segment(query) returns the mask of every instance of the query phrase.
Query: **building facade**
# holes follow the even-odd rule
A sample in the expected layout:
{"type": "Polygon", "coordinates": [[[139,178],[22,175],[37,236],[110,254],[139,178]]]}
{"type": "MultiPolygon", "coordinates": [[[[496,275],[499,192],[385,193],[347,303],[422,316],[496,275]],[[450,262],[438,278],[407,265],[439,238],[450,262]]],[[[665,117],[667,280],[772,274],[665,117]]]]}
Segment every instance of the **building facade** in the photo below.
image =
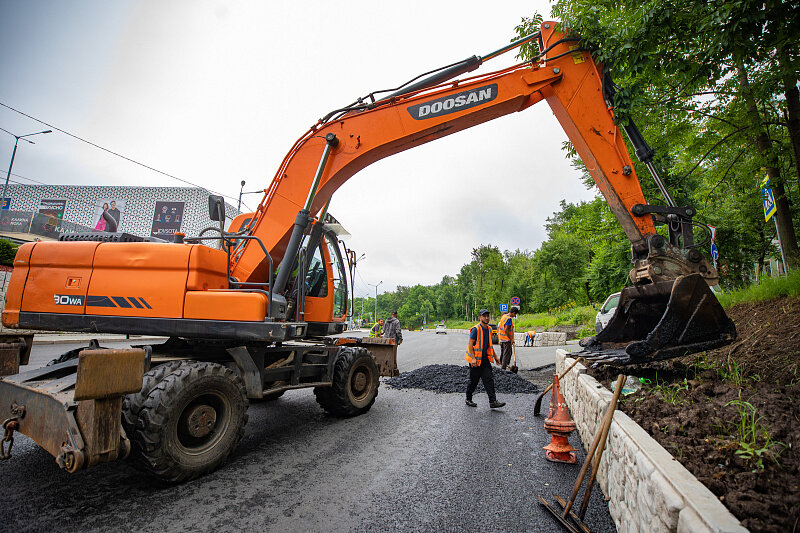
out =
{"type": "MultiPolygon", "coordinates": [[[[190,236],[195,236],[206,227],[219,225],[209,219],[208,204],[209,191],[201,188],[187,187],[82,186],[72,185],[13,185],[9,186],[0,216],[0,236],[20,241],[32,240],[36,238],[57,239],[62,233],[78,233],[90,231],[109,231],[113,228],[107,221],[109,216],[117,222],[117,231],[145,237],[155,237],[171,241],[176,230],[190,236]]],[[[226,203],[226,228],[237,213],[236,207],[226,203]]]]}

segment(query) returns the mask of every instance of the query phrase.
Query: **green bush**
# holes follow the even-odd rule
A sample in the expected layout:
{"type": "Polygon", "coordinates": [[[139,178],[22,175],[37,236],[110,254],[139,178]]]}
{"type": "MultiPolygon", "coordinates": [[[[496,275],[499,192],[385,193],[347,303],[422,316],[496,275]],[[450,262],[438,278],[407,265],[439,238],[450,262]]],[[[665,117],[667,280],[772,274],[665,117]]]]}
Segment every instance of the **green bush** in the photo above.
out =
{"type": "Polygon", "coordinates": [[[10,266],[12,266],[18,247],[18,246],[9,241],[4,239],[0,239],[0,264],[10,266]]]}

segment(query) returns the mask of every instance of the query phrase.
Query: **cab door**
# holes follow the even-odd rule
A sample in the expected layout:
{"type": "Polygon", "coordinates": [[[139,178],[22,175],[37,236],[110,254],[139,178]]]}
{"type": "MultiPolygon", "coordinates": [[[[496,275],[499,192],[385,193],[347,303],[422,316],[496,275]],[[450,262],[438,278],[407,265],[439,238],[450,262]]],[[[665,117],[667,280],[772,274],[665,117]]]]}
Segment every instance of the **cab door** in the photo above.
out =
{"type": "Polygon", "coordinates": [[[346,318],[347,296],[346,280],[344,267],[335,235],[325,234],[309,261],[305,283],[305,322],[343,322],[346,318]]]}

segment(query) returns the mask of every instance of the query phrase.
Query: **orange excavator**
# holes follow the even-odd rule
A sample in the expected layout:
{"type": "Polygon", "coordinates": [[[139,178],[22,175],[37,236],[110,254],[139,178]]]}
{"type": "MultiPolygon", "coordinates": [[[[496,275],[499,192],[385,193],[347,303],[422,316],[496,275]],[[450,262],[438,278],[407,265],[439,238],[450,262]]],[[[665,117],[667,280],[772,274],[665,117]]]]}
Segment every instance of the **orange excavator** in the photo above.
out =
{"type": "MultiPolygon", "coordinates": [[[[709,288],[718,282],[717,272],[694,245],[694,209],[674,203],[652,164],[653,154],[632,122],[623,128],[663,194],[666,205],[647,204],[612,108],[614,84],[576,38],[559,33],[554,22],[544,22],[538,32],[483,57],[476,56],[423,75],[398,88],[370,94],[324,116],[292,145],[255,212],[237,216],[229,228],[211,227],[193,237],[178,236],[171,244],[116,232],[67,236],[64,241],[27,243],[17,253],[1,321],[9,328],[156,335],[170,338],[164,343],[123,350],[104,349],[94,342],[87,348],[66,353],[47,367],[18,373],[30,354],[31,335],[8,336],[0,348],[0,418],[5,432],[1,456],[9,456],[15,430],[31,436],[69,472],[132,454],[145,469],[166,480],[181,481],[209,472],[223,463],[243,434],[248,400],[274,399],[288,389],[312,387],[320,406],[335,416],[353,416],[366,412],[376,399],[380,375],[396,375],[396,348],[391,340],[344,338],[348,293],[345,263],[352,253],[340,250],[335,221],[326,211],[336,189],[362,168],[385,157],[547,101],[619,221],[632,246],[632,287],[624,290],[615,316],[601,333],[585,342],[589,357],[602,362],[632,364],[672,357],[725,344],[736,338],[735,329],[709,288]],[[540,52],[534,60],[499,71],[458,79],[492,58],[533,40],[540,52]],[[666,237],[656,232],[655,221],[667,225],[666,237]]],[[[223,223],[224,203],[220,197],[209,198],[210,219],[223,223]]]]}

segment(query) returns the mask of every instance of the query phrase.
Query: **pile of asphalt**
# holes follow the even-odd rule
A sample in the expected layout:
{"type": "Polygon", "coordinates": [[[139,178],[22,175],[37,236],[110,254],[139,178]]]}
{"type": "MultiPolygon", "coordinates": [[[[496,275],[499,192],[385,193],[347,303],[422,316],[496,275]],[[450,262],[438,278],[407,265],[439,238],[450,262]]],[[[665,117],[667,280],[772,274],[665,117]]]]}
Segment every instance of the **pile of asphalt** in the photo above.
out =
{"type": "MultiPolygon", "coordinates": [[[[438,393],[465,393],[469,378],[469,367],[443,364],[435,364],[422,367],[412,371],[403,373],[399,376],[387,379],[385,383],[392,388],[401,389],[413,388],[431,391],[438,393]]],[[[540,392],[536,385],[512,372],[493,367],[494,382],[497,393],[513,393],[534,394],[540,392]]],[[[484,393],[483,385],[480,381],[475,393],[484,393]]]]}

